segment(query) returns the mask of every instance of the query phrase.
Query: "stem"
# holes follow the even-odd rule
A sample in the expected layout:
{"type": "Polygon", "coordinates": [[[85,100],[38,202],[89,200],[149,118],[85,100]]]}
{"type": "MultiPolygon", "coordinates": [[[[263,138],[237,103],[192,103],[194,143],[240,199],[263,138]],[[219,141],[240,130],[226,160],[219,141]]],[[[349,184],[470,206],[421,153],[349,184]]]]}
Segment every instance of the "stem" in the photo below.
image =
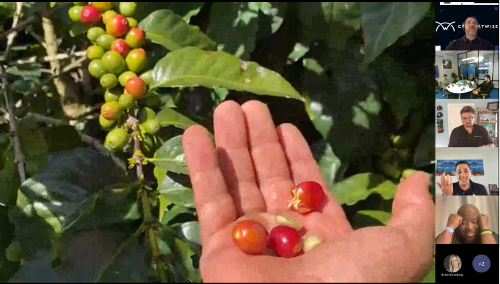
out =
{"type": "MultiPolygon", "coordinates": [[[[153,258],[156,263],[156,268],[160,276],[162,283],[168,283],[168,278],[167,273],[163,265],[161,258],[161,253],[158,246],[154,229],[151,225],[155,221],[151,213],[151,206],[149,202],[147,191],[146,189],[142,189],[141,194],[141,198],[143,213],[144,221],[146,224],[150,224],[146,232],[149,241],[151,245],[151,250],[153,258]]],[[[132,127],[134,144],[134,152],[133,156],[136,160],[136,170],[137,176],[140,180],[144,179],[143,164],[142,166],[143,157],[137,154],[141,152],[140,147],[140,141],[138,133],[138,119],[134,116],[132,111],[130,111],[128,121],[132,123],[132,127]]]]}
{"type": "MultiPolygon", "coordinates": [[[[24,167],[25,160],[19,135],[16,120],[12,106],[10,102],[10,90],[8,86],[8,81],[6,76],[3,76],[5,71],[3,65],[4,64],[0,64],[0,75],[2,78],[2,88],[4,92],[5,101],[9,116],[10,132],[11,138],[11,142],[14,146],[15,160],[16,165],[17,163],[18,172],[22,184],[26,179],[26,175],[24,167]]],[[[4,54],[4,59],[7,60],[12,44],[14,40],[17,35],[17,31],[16,31],[8,35],[8,39],[5,53],[4,54]]],[[[16,2],[16,12],[13,19],[12,30],[16,27],[22,10],[23,2],[16,2]]]]}

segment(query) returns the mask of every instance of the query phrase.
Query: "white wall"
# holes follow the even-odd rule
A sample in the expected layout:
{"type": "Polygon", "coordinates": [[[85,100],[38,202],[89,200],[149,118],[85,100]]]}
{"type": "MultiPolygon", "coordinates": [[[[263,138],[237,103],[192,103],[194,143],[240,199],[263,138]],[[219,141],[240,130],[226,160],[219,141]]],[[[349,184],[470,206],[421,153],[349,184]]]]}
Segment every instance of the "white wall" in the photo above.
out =
{"type": "Polygon", "coordinates": [[[445,229],[449,215],[452,213],[456,214],[458,209],[465,204],[470,204],[475,206],[479,210],[480,214],[486,214],[489,218],[489,228],[498,234],[499,226],[499,213],[498,196],[436,196],[436,202],[435,231],[436,237],[445,229]]]}
{"type": "MultiPolygon", "coordinates": [[[[485,186],[487,191],[489,192],[488,184],[499,184],[498,148],[469,148],[453,147],[451,148],[436,148],[435,152],[436,160],[443,160],[456,159],[460,160],[471,159],[482,159],[484,168],[484,176],[475,176],[471,177],[471,181],[479,183],[485,186]]],[[[440,182],[440,177],[435,176],[435,180],[436,196],[442,196],[442,192],[436,182],[440,182]]],[[[458,180],[456,176],[452,176],[452,181],[457,182],[458,180]]]]}
{"type": "Polygon", "coordinates": [[[458,75],[460,74],[456,72],[458,72],[457,53],[455,52],[436,51],[435,61],[435,65],[439,66],[438,67],[439,73],[440,78],[436,78],[439,82],[444,78],[444,74],[448,74],[447,75],[448,80],[452,81],[453,80],[452,73],[456,73],[458,75]],[[452,69],[443,69],[442,62],[443,57],[446,59],[451,59],[452,61],[452,69]]]}
{"type": "MultiPolygon", "coordinates": [[[[486,99],[465,99],[455,100],[445,99],[441,100],[436,98],[435,111],[436,116],[438,112],[437,110],[437,106],[440,105],[444,108],[440,111],[443,115],[442,119],[443,119],[444,133],[437,133],[437,122],[436,125],[436,147],[448,147],[449,140],[448,117],[448,111],[447,104],[450,103],[452,104],[457,103],[467,103],[465,104],[473,103],[475,109],[479,108],[486,109],[488,102],[498,102],[498,100],[486,99]]],[[[475,119],[476,124],[478,116],[476,112],[475,119]]]]}

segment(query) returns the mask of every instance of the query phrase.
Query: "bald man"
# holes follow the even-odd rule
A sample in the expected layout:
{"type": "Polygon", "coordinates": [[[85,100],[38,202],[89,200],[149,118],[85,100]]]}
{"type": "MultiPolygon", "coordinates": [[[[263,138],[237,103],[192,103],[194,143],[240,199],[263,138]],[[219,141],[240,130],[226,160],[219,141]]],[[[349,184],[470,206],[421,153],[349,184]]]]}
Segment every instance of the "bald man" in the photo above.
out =
{"type": "Polygon", "coordinates": [[[489,229],[488,224],[489,219],[487,215],[481,214],[475,205],[465,204],[458,209],[457,214],[450,214],[447,223],[447,225],[444,231],[440,233],[436,239],[436,244],[498,244],[498,234],[489,229]]]}

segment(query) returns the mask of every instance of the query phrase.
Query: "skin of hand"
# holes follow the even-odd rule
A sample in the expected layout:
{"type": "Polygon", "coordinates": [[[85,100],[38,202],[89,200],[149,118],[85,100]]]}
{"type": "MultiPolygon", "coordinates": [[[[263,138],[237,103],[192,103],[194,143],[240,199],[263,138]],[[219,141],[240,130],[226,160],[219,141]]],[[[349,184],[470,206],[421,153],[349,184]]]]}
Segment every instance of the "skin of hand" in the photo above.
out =
{"type": "Polygon", "coordinates": [[[451,196],[453,193],[453,184],[452,179],[449,175],[448,173],[446,176],[444,172],[441,176],[441,183],[437,182],[437,183],[444,195],[449,196],[451,196]]]}
{"type": "Polygon", "coordinates": [[[266,105],[257,101],[246,102],[241,106],[231,100],[218,105],[214,113],[215,148],[206,129],[198,125],[192,126],[183,133],[183,147],[194,192],[194,199],[200,225],[202,254],[199,265],[203,282],[416,282],[423,278],[432,264],[434,240],[434,205],[429,192],[429,174],[418,172],[410,176],[398,185],[392,207],[393,218],[385,226],[370,227],[353,230],[341,207],[329,191],[325,190],[326,200],[320,211],[302,215],[287,208],[287,204],[291,196],[291,187],[303,181],[314,180],[327,189],[325,181],[305,139],[297,128],[289,123],[275,127],[270,113],[266,105]],[[276,213],[303,223],[307,235],[312,234],[320,236],[324,242],[308,252],[293,258],[282,258],[269,255],[246,255],[234,244],[232,238],[232,228],[239,220],[254,219],[264,225],[269,232],[276,224],[275,217],[276,213]]]}
{"type": "Polygon", "coordinates": [[[480,230],[488,229],[488,225],[489,219],[488,215],[484,214],[481,214],[479,218],[479,226],[480,230]]]}
{"type": "Polygon", "coordinates": [[[447,223],[447,227],[449,227],[453,229],[456,229],[460,224],[461,226],[462,221],[462,217],[456,214],[452,214],[454,213],[450,214],[447,223]]]}

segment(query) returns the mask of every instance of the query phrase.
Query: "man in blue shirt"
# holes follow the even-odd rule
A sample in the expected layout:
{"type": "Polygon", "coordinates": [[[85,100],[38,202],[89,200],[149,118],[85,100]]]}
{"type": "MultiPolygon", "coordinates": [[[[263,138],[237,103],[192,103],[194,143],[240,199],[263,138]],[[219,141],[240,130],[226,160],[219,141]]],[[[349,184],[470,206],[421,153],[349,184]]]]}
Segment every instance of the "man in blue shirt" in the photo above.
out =
{"type": "Polygon", "coordinates": [[[489,42],[485,40],[478,37],[477,34],[479,29],[479,25],[477,19],[473,16],[469,16],[464,22],[462,27],[465,32],[465,37],[451,41],[449,45],[446,48],[446,50],[465,50],[469,51],[478,50],[494,50],[494,46],[489,42]]]}

